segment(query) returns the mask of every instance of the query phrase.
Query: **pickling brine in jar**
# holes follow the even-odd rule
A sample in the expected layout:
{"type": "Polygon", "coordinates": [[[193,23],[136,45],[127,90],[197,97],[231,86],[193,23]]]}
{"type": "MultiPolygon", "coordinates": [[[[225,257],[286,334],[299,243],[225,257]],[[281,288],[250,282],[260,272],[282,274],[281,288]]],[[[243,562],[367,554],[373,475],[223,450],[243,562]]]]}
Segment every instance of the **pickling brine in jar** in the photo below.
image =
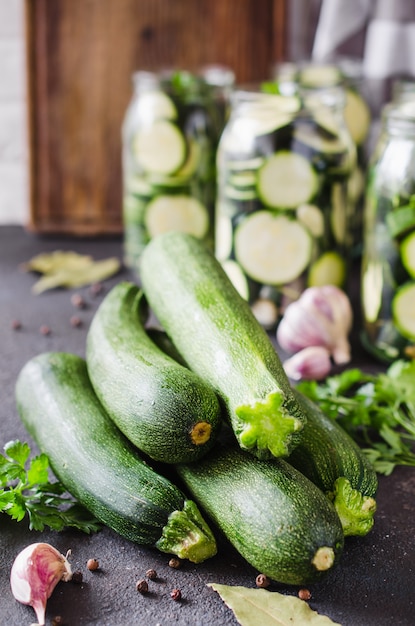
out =
{"type": "Polygon", "coordinates": [[[287,96],[264,93],[256,89],[234,91],[230,118],[219,143],[217,162],[218,176],[218,196],[216,206],[215,254],[241,295],[248,300],[259,321],[269,328],[275,326],[289,303],[294,300],[309,286],[329,284],[345,287],[351,238],[347,197],[347,181],[355,162],[355,148],[346,127],[342,113],[343,93],[341,89],[308,91],[300,95],[287,96]]]}
{"type": "Polygon", "coordinates": [[[181,230],[202,239],[213,250],[214,241],[214,211],[216,192],[216,153],[223,115],[223,102],[228,97],[226,89],[231,88],[232,74],[226,74],[224,84],[218,84],[218,72],[225,71],[218,67],[213,82],[211,74],[205,76],[183,71],[156,72],[138,71],[133,75],[134,93],[126,113],[122,129],[123,151],[123,214],[125,263],[139,272],[140,253],[151,238],[167,230],[181,230]],[[222,96],[219,109],[218,90],[222,96]]]}
{"type": "Polygon", "coordinates": [[[414,358],[415,354],[415,100],[402,100],[388,104],[383,108],[381,132],[370,163],[364,214],[364,240],[361,281],[362,325],[361,339],[365,348],[381,361],[390,362],[401,357],[414,358]]]}

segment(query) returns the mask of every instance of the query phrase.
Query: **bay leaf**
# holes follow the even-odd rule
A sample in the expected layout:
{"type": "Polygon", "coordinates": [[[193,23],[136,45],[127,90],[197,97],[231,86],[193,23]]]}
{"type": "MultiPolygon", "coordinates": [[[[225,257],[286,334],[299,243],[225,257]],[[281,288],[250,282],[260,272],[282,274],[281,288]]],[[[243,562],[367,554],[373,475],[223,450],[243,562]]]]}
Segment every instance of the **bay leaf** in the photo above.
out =
{"type": "Polygon", "coordinates": [[[241,586],[231,586],[212,583],[207,585],[215,590],[226,604],[232,611],[241,626],[288,626],[342,626],[326,616],[322,615],[311,609],[307,603],[299,598],[260,588],[248,588],[241,586]]]}
{"type": "Polygon", "coordinates": [[[38,272],[43,274],[48,273],[54,273],[63,268],[69,268],[78,269],[90,265],[93,260],[91,256],[87,255],[82,255],[73,251],[65,251],[57,250],[50,253],[41,253],[33,257],[27,262],[21,265],[23,270],[38,272]]]}
{"type": "Polygon", "coordinates": [[[58,251],[50,253],[43,253],[36,256],[22,266],[25,271],[34,271],[44,275],[33,285],[32,289],[33,293],[38,294],[42,293],[47,290],[59,287],[70,288],[75,288],[101,281],[117,273],[121,267],[121,263],[119,259],[114,257],[96,261],[89,255],[82,255],[72,251],[58,251]]]}

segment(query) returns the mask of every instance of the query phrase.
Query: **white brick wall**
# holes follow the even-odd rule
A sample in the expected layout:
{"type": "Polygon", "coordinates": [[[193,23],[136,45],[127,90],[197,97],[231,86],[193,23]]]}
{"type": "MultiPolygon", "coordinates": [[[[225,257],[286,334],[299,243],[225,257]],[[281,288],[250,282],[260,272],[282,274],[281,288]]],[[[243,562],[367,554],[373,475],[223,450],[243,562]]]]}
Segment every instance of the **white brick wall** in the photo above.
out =
{"type": "Polygon", "coordinates": [[[26,109],[27,101],[25,71],[25,37],[23,0],[0,0],[0,224],[24,224],[27,220],[29,212],[28,187],[28,150],[26,109]]]}

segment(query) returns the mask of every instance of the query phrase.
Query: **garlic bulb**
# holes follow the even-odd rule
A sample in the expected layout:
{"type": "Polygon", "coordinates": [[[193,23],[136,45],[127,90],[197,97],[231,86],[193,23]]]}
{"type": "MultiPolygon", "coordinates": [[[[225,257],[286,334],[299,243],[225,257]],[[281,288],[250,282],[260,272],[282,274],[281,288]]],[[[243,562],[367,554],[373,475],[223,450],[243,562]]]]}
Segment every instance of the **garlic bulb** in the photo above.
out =
{"type": "Polygon", "coordinates": [[[66,557],[58,552],[54,547],[46,543],[33,543],[22,550],[16,558],[11,569],[10,582],[13,595],[21,604],[30,605],[34,609],[38,622],[38,626],[45,626],[45,614],[47,601],[59,581],[69,581],[72,577],[71,567],[66,557]]]}
{"type": "Polygon", "coordinates": [[[299,351],[283,362],[283,367],[288,377],[294,381],[298,381],[303,379],[314,380],[322,380],[329,374],[332,365],[329,351],[324,346],[309,346],[299,351]]]}
{"type": "Polygon", "coordinates": [[[347,295],[339,288],[333,285],[324,285],[326,286],[310,287],[304,291],[298,300],[288,305],[277,329],[276,337],[281,348],[290,354],[298,352],[304,348],[314,346],[322,346],[326,348],[336,364],[344,364],[349,362],[351,358],[351,349],[348,336],[352,326],[353,316],[351,304],[347,295]]]}

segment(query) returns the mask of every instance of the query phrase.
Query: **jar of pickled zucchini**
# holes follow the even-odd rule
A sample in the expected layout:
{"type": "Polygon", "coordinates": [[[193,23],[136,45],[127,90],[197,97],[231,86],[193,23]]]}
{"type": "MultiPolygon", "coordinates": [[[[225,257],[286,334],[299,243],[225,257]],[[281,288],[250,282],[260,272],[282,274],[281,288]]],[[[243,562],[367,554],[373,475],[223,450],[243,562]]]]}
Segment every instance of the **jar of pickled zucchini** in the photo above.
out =
{"type": "Polygon", "coordinates": [[[214,241],[214,209],[216,193],[216,151],[224,119],[223,100],[229,98],[226,89],[231,87],[233,75],[226,74],[225,69],[218,68],[213,76],[206,68],[203,74],[197,75],[186,71],[156,72],[138,71],[133,76],[134,92],[123,122],[122,135],[124,254],[126,264],[139,272],[141,252],[150,239],[160,233],[170,230],[179,230],[188,232],[204,241],[213,251],[214,241]],[[221,85],[218,75],[221,71],[224,77],[221,85]]]}
{"type": "Polygon", "coordinates": [[[370,163],[364,214],[364,241],[361,282],[362,322],[361,338],[365,348],[381,361],[390,362],[399,357],[415,357],[415,101],[403,101],[386,105],[383,110],[381,132],[370,163]]]}
{"type": "Polygon", "coordinates": [[[368,144],[371,127],[371,114],[368,95],[363,76],[362,63],[359,59],[341,56],[330,62],[302,61],[295,63],[279,63],[274,68],[273,77],[277,84],[280,93],[296,93],[303,88],[319,88],[342,87],[344,91],[345,103],[343,112],[347,128],[356,147],[356,164],[349,178],[348,187],[348,201],[352,206],[350,211],[353,217],[352,226],[353,241],[352,246],[353,257],[360,257],[362,252],[363,209],[366,178],[368,144]]]}
{"type": "Polygon", "coordinates": [[[219,143],[217,163],[218,175],[218,196],[216,206],[216,224],[215,253],[241,295],[250,303],[257,318],[266,328],[274,328],[287,306],[309,286],[329,284],[345,287],[351,238],[347,198],[347,182],[355,162],[355,148],[345,125],[343,114],[343,91],[339,89],[314,90],[294,95],[275,95],[254,89],[237,89],[233,94],[231,114],[219,143]]]}

